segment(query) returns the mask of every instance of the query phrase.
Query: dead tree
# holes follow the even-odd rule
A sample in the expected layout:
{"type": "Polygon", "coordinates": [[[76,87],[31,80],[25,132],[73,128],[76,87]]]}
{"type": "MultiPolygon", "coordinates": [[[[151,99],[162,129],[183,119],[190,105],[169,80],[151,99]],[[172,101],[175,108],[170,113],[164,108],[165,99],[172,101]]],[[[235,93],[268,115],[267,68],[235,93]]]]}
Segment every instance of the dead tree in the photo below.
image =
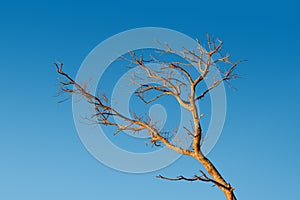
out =
{"type": "MultiPolygon", "coordinates": [[[[224,194],[227,200],[235,200],[234,187],[224,179],[215,166],[203,153],[201,147],[201,142],[203,138],[203,131],[200,120],[201,116],[198,112],[197,107],[197,102],[205,97],[212,90],[217,87],[223,82],[227,82],[239,76],[235,72],[236,68],[241,61],[234,62],[230,61],[230,55],[222,55],[221,52],[223,45],[223,41],[211,39],[207,34],[207,47],[205,50],[199,42],[196,50],[184,49],[180,53],[186,62],[163,62],[156,58],[146,61],[142,56],[138,57],[131,51],[129,61],[137,65],[146,74],[146,78],[140,78],[136,73],[132,79],[132,84],[139,84],[139,89],[135,92],[147,105],[163,96],[171,96],[175,98],[181,106],[189,111],[192,117],[193,130],[187,130],[186,134],[192,137],[192,146],[184,148],[173,142],[167,137],[157,130],[157,127],[147,119],[136,115],[131,116],[126,116],[119,112],[110,105],[110,101],[105,95],[101,96],[94,95],[89,92],[86,84],[82,85],[78,83],[66,73],[64,72],[62,63],[55,63],[57,73],[64,79],[60,82],[62,92],[70,94],[78,94],[83,96],[95,109],[95,113],[92,117],[96,119],[97,123],[107,126],[112,126],[116,127],[116,133],[124,131],[131,131],[133,134],[139,131],[145,130],[148,132],[151,143],[156,146],[164,146],[178,153],[192,157],[202,164],[206,171],[206,173],[200,169],[201,176],[196,175],[190,178],[179,176],[176,178],[170,178],[159,175],[158,178],[175,181],[179,180],[208,182],[218,187],[224,194]],[[214,80],[212,84],[207,86],[204,91],[197,91],[198,86],[208,75],[213,67],[220,71],[221,77],[214,80]],[[195,78],[187,69],[192,66],[196,66],[200,73],[195,78]],[[146,66],[148,62],[153,62],[158,63],[160,67],[157,69],[146,66]],[[155,91],[155,97],[148,99],[146,95],[155,91]],[[188,95],[185,99],[182,95],[182,90],[188,91],[188,95]],[[120,118],[122,122],[117,123],[113,118],[120,118]],[[149,84],[148,80],[154,81],[160,84],[149,84]],[[213,58],[218,55],[216,59],[213,58]]],[[[167,44],[165,53],[170,53],[174,52],[167,44]]]]}

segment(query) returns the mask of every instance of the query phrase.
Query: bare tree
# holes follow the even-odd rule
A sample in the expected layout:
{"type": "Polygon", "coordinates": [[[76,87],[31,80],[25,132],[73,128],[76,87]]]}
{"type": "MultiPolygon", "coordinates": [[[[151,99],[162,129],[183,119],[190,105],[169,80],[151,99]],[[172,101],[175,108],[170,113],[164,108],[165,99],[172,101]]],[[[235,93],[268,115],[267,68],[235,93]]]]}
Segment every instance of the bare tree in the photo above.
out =
{"type": "MultiPolygon", "coordinates": [[[[148,119],[134,114],[131,116],[126,116],[121,113],[112,106],[109,100],[105,95],[95,96],[88,91],[86,84],[81,85],[64,72],[62,63],[55,63],[57,72],[62,76],[61,89],[64,93],[81,95],[95,108],[95,113],[92,117],[96,119],[97,123],[103,125],[116,127],[116,134],[122,131],[131,131],[133,134],[139,131],[146,130],[149,135],[150,141],[154,146],[164,146],[180,154],[190,156],[194,158],[203,165],[207,173],[200,170],[201,176],[196,175],[190,178],[179,176],[176,178],[170,178],[159,175],[158,178],[175,181],[179,180],[208,182],[218,187],[224,194],[227,200],[235,200],[234,187],[224,179],[215,166],[203,153],[201,147],[201,142],[203,138],[203,131],[200,120],[201,116],[198,112],[197,107],[197,101],[201,100],[212,90],[217,87],[223,82],[227,82],[239,76],[234,73],[237,66],[241,61],[234,62],[230,61],[230,55],[226,54],[225,56],[221,54],[223,43],[221,40],[213,39],[207,35],[207,49],[203,48],[199,41],[196,51],[184,48],[181,52],[175,52],[181,54],[183,59],[188,62],[165,62],[153,57],[149,60],[145,60],[142,56],[136,56],[134,52],[130,52],[130,58],[124,58],[136,65],[146,74],[146,78],[142,78],[138,74],[134,74],[132,78],[132,83],[137,84],[140,88],[135,92],[144,103],[148,104],[164,96],[170,96],[175,98],[182,107],[189,111],[192,117],[192,131],[186,128],[186,135],[192,138],[192,145],[188,147],[184,147],[172,141],[165,135],[158,130],[155,124],[148,119]],[[212,84],[207,86],[203,91],[197,91],[199,85],[209,74],[213,67],[219,71],[221,76],[215,79],[212,84]],[[200,72],[196,77],[187,69],[192,66],[196,66],[200,72]],[[150,62],[158,63],[160,67],[154,68],[146,65],[150,62]],[[184,89],[187,93],[186,98],[182,94],[184,89]],[[116,122],[115,118],[120,118],[122,122],[116,122]],[[149,81],[155,82],[157,84],[149,84],[149,81]],[[155,94],[148,98],[150,93],[155,94]]],[[[167,45],[164,53],[174,53],[174,51],[167,45]]]]}

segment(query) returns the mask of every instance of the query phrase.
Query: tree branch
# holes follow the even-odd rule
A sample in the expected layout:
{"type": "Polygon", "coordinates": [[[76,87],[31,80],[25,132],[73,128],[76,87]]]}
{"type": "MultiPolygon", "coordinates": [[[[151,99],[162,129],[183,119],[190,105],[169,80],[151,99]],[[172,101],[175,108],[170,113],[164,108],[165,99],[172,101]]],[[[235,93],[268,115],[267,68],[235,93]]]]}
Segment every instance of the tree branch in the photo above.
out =
{"type": "Polygon", "coordinates": [[[229,184],[227,184],[225,185],[216,181],[215,180],[210,178],[201,170],[199,170],[202,175],[201,176],[195,175],[193,177],[189,178],[183,176],[179,176],[175,178],[171,178],[160,175],[156,176],[158,178],[166,180],[175,181],[183,180],[192,182],[196,181],[209,182],[213,183],[216,186],[218,186],[230,191],[232,191],[235,189],[229,184]]]}
{"type": "Polygon", "coordinates": [[[108,105],[105,105],[103,101],[99,98],[89,93],[86,88],[83,87],[75,81],[67,74],[63,70],[63,63],[54,63],[58,73],[67,79],[62,85],[64,92],[74,94],[79,94],[83,96],[87,101],[89,103],[93,105],[96,111],[95,117],[101,122],[98,123],[105,125],[116,126],[119,128],[115,134],[123,130],[127,130],[135,132],[140,130],[147,129],[151,138],[151,143],[155,143],[159,141],[163,143],[167,147],[181,154],[192,156],[193,152],[187,149],[181,148],[173,144],[166,138],[159,134],[157,130],[148,123],[142,121],[139,117],[131,118],[125,116],[120,113],[108,105]],[[123,125],[116,123],[109,119],[109,116],[115,116],[120,118],[128,123],[127,125],[123,125]],[[69,89],[64,86],[72,87],[73,85],[74,89],[69,89]],[[137,127],[132,127],[134,125],[137,127]]]}

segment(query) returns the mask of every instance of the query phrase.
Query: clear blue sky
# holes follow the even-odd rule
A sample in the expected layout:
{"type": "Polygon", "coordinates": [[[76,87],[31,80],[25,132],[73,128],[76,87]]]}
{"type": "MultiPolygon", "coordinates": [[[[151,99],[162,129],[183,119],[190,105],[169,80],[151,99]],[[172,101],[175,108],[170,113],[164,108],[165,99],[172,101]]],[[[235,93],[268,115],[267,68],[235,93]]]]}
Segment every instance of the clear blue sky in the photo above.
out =
{"type": "Polygon", "coordinates": [[[234,83],[238,91],[227,90],[228,109],[225,127],[218,143],[209,156],[227,179],[235,186],[238,199],[248,200],[257,199],[299,199],[299,174],[300,162],[299,158],[300,134],[299,128],[300,98],[299,79],[300,69],[299,60],[299,5],[294,1],[269,2],[263,1],[194,1],[166,2],[160,1],[100,2],[87,1],[83,2],[53,1],[23,1],[0,2],[0,67],[1,71],[0,88],[1,93],[0,154],[0,199],[11,200],[23,199],[34,200],[70,199],[75,200],[88,199],[92,200],[105,199],[161,199],[165,198],[186,199],[198,194],[197,199],[223,199],[222,193],[204,183],[168,182],[156,179],[154,175],[161,174],[172,176],[181,174],[192,175],[200,167],[193,160],[183,157],[169,167],[160,171],[147,174],[135,175],[123,173],[107,168],[96,160],[86,151],[77,134],[73,121],[70,101],[63,104],[57,104],[58,99],[53,97],[56,91],[57,77],[52,64],[55,59],[63,61],[70,73],[74,76],[84,58],[98,43],[115,34],[128,29],[147,26],[154,26],[170,28],[186,34],[193,38],[202,37],[207,32],[216,35],[224,41],[226,49],[236,58],[248,59],[250,61],[240,66],[239,72],[245,76],[234,83]]]}

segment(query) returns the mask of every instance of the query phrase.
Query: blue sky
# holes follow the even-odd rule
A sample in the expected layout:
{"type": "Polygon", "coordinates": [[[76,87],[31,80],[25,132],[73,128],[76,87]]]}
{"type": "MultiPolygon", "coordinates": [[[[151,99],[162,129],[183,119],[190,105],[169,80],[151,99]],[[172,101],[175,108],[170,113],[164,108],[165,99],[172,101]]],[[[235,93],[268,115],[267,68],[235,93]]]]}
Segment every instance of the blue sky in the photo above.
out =
{"type": "Polygon", "coordinates": [[[1,71],[0,88],[1,92],[0,155],[0,199],[12,200],[21,199],[92,199],[157,199],[169,198],[176,199],[189,198],[197,194],[199,199],[223,199],[222,194],[215,188],[203,183],[167,182],[154,178],[158,174],[176,176],[182,174],[193,175],[200,166],[191,159],[183,157],[167,168],[153,173],[137,175],[118,172],[103,165],[96,160],[86,151],[77,134],[72,117],[71,102],[57,103],[58,99],[54,97],[56,90],[57,76],[52,65],[54,60],[58,59],[65,63],[66,69],[74,77],[84,58],[98,43],[115,34],[133,28],[151,26],[170,28],[184,33],[193,38],[203,38],[206,32],[213,34],[225,41],[225,49],[232,54],[234,59],[246,59],[250,61],[240,66],[239,72],[245,77],[234,82],[239,91],[227,90],[228,109],[226,123],[221,137],[216,146],[208,156],[216,165],[224,176],[235,186],[238,199],[297,199],[300,162],[299,157],[299,104],[300,98],[299,81],[300,67],[298,61],[300,40],[298,4],[294,1],[272,2],[254,0],[246,2],[238,1],[197,1],[167,2],[158,1],[104,2],[87,1],[83,3],[75,3],[71,1],[22,1],[1,2],[0,11],[0,65],[1,71]]]}

